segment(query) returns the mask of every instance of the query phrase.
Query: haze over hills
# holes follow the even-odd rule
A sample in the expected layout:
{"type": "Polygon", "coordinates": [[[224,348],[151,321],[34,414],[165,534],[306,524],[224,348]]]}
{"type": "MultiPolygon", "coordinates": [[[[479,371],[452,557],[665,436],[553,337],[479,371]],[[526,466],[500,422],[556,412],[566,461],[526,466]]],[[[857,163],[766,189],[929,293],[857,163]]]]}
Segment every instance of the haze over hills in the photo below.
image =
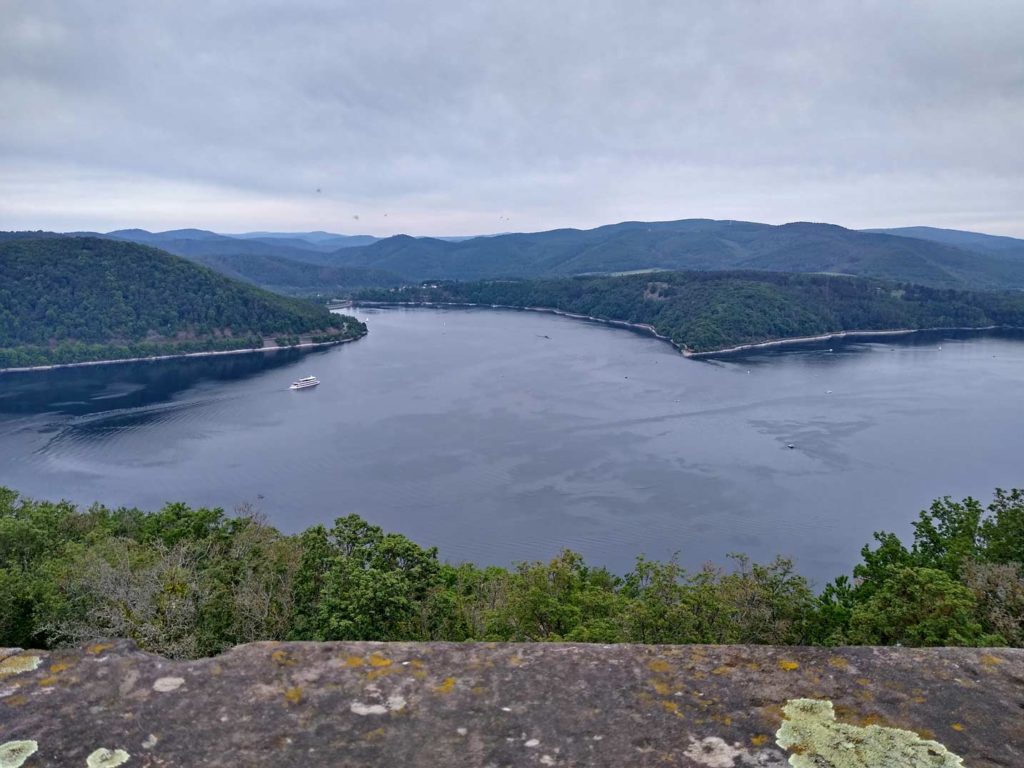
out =
{"type": "Polygon", "coordinates": [[[376,238],[369,236],[349,236],[326,233],[250,233],[242,235],[224,235],[205,230],[185,229],[154,233],[139,229],[128,229],[104,233],[89,233],[95,236],[150,245],[209,267],[225,275],[286,294],[304,295],[344,292],[353,288],[393,285],[402,282],[401,277],[378,269],[355,268],[340,264],[333,252],[349,243],[355,245],[375,242],[376,238]]]}
{"type": "Polygon", "coordinates": [[[862,231],[922,239],[985,253],[1012,255],[1024,259],[1024,240],[1016,238],[967,231],[920,226],[886,229],[870,229],[862,231]]]}
{"type": "Polygon", "coordinates": [[[1024,260],[964,249],[918,238],[854,231],[836,225],[798,222],[779,226],[747,222],[696,219],[668,222],[627,222],[586,230],[565,229],[529,234],[512,234],[454,242],[428,238],[392,237],[367,246],[335,252],[336,259],[351,266],[383,268],[413,279],[476,279],[510,277],[550,277],[594,273],[610,273],[650,269],[689,270],[747,269],[794,272],[831,272],[912,282],[933,286],[983,289],[1024,288],[1024,260]]]}
{"type": "Polygon", "coordinates": [[[154,233],[138,229],[119,230],[99,236],[144,243],[193,260],[231,276],[282,292],[301,295],[341,293],[364,287],[379,287],[432,279],[536,278],[651,270],[703,270],[746,269],[791,272],[828,272],[909,282],[936,287],[983,290],[1024,289],[1024,240],[928,227],[857,231],[830,224],[800,222],[778,225],[726,220],[689,219],[663,222],[623,222],[588,230],[562,229],[532,233],[511,233],[461,238],[436,238],[399,235],[380,239],[367,235],[343,235],[320,231],[291,233],[258,231],[229,236],[195,228],[154,233]]]}

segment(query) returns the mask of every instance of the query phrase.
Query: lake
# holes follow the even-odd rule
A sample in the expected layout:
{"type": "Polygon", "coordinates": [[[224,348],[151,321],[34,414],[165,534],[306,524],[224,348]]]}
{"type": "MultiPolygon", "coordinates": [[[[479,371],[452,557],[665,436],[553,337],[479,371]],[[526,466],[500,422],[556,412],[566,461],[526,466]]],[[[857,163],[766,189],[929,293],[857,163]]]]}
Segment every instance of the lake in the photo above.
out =
{"type": "Polygon", "coordinates": [[[551,557],[565,546],[582,552],[589,561],[626,573],[638,553],[662,559],[675,553],[691,568],[742,551],[762,560],[784,553],[819,584],[850,568],[875,529],[907,534],[918,511],[939,495],[989,497],[993,488],[1024,485],[1024,336],[1004,334],[923,334],[866,343],[833,342],[698,361],[685,359],[666,343],[624,330],[533,312],[413,309],[358,309],[371,331],[362,341],[308,354],[287,352],[0,375],[0,483],[35,497],[155,508],[170,500],[229,508],[250,501],[287,533],[352,512],[439,549],[442,558],[500,564],[551,557]],[[289,382],[311,373],[323,381],[315,390],[289,391],[289,382]]]}

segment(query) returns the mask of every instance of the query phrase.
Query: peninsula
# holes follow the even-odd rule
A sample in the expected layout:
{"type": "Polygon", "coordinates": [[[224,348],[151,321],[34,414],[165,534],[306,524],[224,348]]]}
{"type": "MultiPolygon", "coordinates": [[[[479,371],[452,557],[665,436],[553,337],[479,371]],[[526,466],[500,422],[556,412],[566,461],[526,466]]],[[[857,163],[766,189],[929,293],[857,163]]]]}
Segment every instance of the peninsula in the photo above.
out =
{"type": "Polygon", "coordinates": [[[926,329],[1024,327],[1024,293],[959,291],[840,275],[739,271],[709,272],[660,272],[611,276],[586,276],[556,279],[426,283],[416,287],[362,290],[355,294],[355,302],[500,307],[546,311],[637,328],[671,342],[685,354],[699,355],[734,350],[760,344],[862,333],[902,333],[926,329]]]}
{"type": "Polygon", "coordinates": [[[335,314],[313,303],[282,296],[230,279],[189,261],[148,246],[90,237],[7,236],[0,243],[0,370],[5,370],[205,354],[218,354],[331,344],[357,339],[366,333],[366,326],[351,317],[335,314]]]}

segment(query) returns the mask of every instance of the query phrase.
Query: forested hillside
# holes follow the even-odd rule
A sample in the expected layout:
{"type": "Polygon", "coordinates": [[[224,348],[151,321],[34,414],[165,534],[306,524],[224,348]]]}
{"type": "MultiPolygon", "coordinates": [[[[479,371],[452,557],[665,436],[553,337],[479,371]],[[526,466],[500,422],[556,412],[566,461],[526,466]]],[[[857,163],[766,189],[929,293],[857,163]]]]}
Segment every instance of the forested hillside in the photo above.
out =
{"type": "Polygon", "coordinates": [[[0,367],[5,367],[261,346],[263,337],[305,334],[336,337],[360,335],[366,330],[353,319],[331,314],[315,304],[279,296],[230,279],[162,251],[133,243],[93,238],[13,237],[0,241],[0,367]]]}
{"type": "Polygon", "coordinates": [[[638,557],[631,573],[621,575],[587,564],[581,555],[567,550],[549,562],[523,562],[509,568],[443,563],[436,552],[353,515],[285,537],[247,509],[237,516],[175,502],[154,513],[28,500],[0,487],[0,646],[51,647],[113,637],[131,637],[143,650],[179,658],[216,654],[238,643],[262,640],[444,640],[867,645],[1024,645],[1024,493],[998,491],[987,509],[975,499],[940,499],[918,517],[909,546],[892,533],[876,532],[874,546],[864,545],[852,579],[843,574],[818,592],[786,558],[759,564],[737,555],[729,568],[710,564],[690,572],[674,561],[660,562],[638,557]]]}
{"type": "Polygon", "coordinates": [[[871,229],[863,231],[932,241],[968,250],[1002,256],[1014,259],[1024,259],[1024,239],[966,231],[922,226],[913,226],[888,229],[871,229]]]}
{"type": "Polygon", "coordinates": [[[357,295],[364,300],[399,302],[439,302],[549,308],[603,319],[650,325],[680,347],[697,353],[770,340],[842,331],[948,327],[1024,326],[1024,292],[985,293],[956,291],[842,276],[755,272],[664,272],[608,277],[584,277],[549,280],[456,282],[388,290],[366,290],[357,295]]]}
{"type": "Polygon", "coordinates": [[[227,276],[246,281],[275,292],[303,296],[317,295],[331,297],[346,294],[357,288],[398,286],[406,282],[396,274],[376,269],[325,265],[276,256],[240,253],[194,255],[189,258],[227,276]]]}
{"type": "Polygon", "coordinates": [[[363,247],[340,250],[333,254],[339,264],[388,270],[415,280],[438,279],[531,278],[648,270],[724,270],[749,269],[794,272],[842,273],[944,287],[980,289],[1024,289],[1024,259],[977,252],[917,238],[854,231],[834,225],[802,222],[777,226],[748,222],[695,219],[669,222],[627,222],[584,231],[571,229],[476,238],[455,242],[428,238],[394,237],[363,247]]]}
{"type": "Polygon", "coordinates": [[[152,245],[265,288],[295,295],[344,295],[356,289],[424,280],[556,277],[649,270],[731,270],[744,269],[847,274],[943,287],[984,290],[1024,289],[1024,241],[965,232],[919,227],[892,230],[856,231],[829,224],[800,222],[776,226],[752,222],[693,219],[661,222],[626,222],[585,230],[568,229],[459,238],[343,236],[326,233],[257,233],[226,235],[194,228],[155,233],[139,229],[85,234],[152,245]]]}

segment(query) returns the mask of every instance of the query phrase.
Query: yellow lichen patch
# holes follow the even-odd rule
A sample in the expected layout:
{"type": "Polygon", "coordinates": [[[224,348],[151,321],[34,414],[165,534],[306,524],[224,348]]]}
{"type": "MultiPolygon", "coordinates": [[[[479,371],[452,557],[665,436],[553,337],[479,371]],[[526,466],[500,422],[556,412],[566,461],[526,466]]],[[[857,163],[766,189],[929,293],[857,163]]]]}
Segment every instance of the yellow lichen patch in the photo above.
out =
{"type": "Polygon", "coordinates": [[[680,716],[678,703],[670,700],[661,700],[660,703],[662,707],[665,711],[675,715],[680,716]]]}
{"type": "Polygon", "coordinates": [[[297,664],[297,659],[285,650],[276,650],[270,655],[273,661],[280,666],[290,667],[297,664]]]}
{"type": "Polygon", "coordinates": [[[73,662],[66,660],[61,660],[63,661],[56,662],[50,665],[49,670],[52,674],[57,674],[66,670],[74,666],[73,662]]]}
{"type": "Polygon", "coordinates": [[[422,660],[416,659],[412,659],[408,661],[408,665],[416,669],[423,669],[426,665],[422,660]]]}
{"type": "Polygon", "coordinates": [[[958,722],[954,722],[956,723],[952,723],[950,727],[954,730],[959,732],[964,730],[964,725],[958,722]]]}
{"type": "Polygon", "coordinates": [[[733,670],[733,668],[727,665],[720,665],[711,671],[711,675],[722,675],[731,673],[733,670]]]}
{"type": "Polygon", "coordinates": [[[828,660],[828,665],[833,668],[843,670],[850,668],[849,662],[845,658],[838,656],[831,656],[828,660]]]}
{"type": "Polygon", "coordinates": [[[415,669],[409,674],[415,679],[420,680],[424,680],[427,676],[427,671],[420,669],[415,669]]]}
{"type": "Polygon", "coordinates": [[[366,674],[366,680],[371,682],[385,676],[401,673],[402,669],[401,667],[393,666],[388,667],[380,667],[369,670],[366,674]]]}
{"type": "Polygon", "coordinates": [[[778,662],[779,669],[780,668],[787,671],[792,671],[798,669],[800,666],[798,662],[791,660],[783,659],[778,662]]]}
{"type": "Polygon", "coordinates": [[[381,739],[386,735],[386,731],[385,727],[381,726],[364,734],[361,738],[367,741],[373,741],[381,739]]]}
{"type": "Polygon", "coordinates": [[[3,700],[4,704],[10,707],[20,707],[27,703],[27,697],[22,694],[16,694],[5,697],[3,700]]]}
{"type": "Polygon", "coordinates": [[[510,666],[517,667],[522,665],[524,660],[520,655],[517,654],[512,656],[508,659],[508,663],[510,666]]]}
{"type": "Polygon", "coordinates": [[[934,732],[929,729],[923,728],[916,730],[917,734],[923,739],[931,740],[935,738],[934,732]]]}
{"type": "Polygon", "coordinates": [[[393,662],[389,659],[376,652],[375,652],[369,656],[369,664],[374,667],[385,667],[390,666],[393,662]]]}
{"type": "Polygon", "coordinates": [[[362,667],[365,662],[363,658],[359,656],[352,655],[347,657],[344,662],[345,666],[351,668],[355,668],[362,667]]]}
{"type": "Polygon", "coordinates": [[[991,654],[985,653],[980,655],[979,659],[980,663],[986,666],[995,666],[1004,663],[1003,660],[991,654]]]}
{"type": "Polygon", "coordinates": [[[0,678],[32,671],[38,668],[43,660],[39,656],[29,655],[16,655],[7,658],[0,662],[0,678]]]}
{"type": "Polygon", "coordinates": [[[445,694],[451,693],[456,684],[456,679],[453,677],[448,677],[433,689],[436,693],[445,694]]]}
{"type": "Polygon", "coordinates": [[[816,768],[827,765],[833,768],[875,768],[886,765],[897,766],[901,768],[962,768],[962,759],[937,742],[925,739],[911,731],[874,725],[861,727],[837,721],[832,701],[808,699],[794,699],[788,701],[783,710],[785,718],[776,735],[776,744],[792,752],[788,763],[795,768],[816,768]]]}
{"type": "Polygon", "coordinates": [[[55,685],[58,681],[58,677],[53,675],[42,678],[39,682],[39,686],[44,687],[49,687],[55,685]]]}
{"type": "Polygon", "coordinates": [[[287,703],[294,705],[300,704],[303,698],[303,693],[301,687],[290,687],[284,693],[284,697],[287,703]]]}
{"type": "Polygon", "coordinates": [[[650,661],[647,666],[652,672],[659,673],[667,673],[670,669],[668,662],[660,659],[650,661]]]}
{"type": "Polygon", "coordinates": [[[670,692],[670,686],[664,681],[655,679],[651,681],[651,683],[656,692],[661,695],[668,695],[670,692]]]}
{"type": "Polygon", "coordinates": [[[750,738],[751,745],[756,748],[759,748],[765,745],[768,741],[768,736],[762,734],[758,734],[750,738]]]}
{"type": "Polygon", "coordinates": [[[111,643],[97,643],[87,647],[85,652],[91,655],[98,655],[103,653],[108,650],[112,649],[115,646],[111,643]]]}

